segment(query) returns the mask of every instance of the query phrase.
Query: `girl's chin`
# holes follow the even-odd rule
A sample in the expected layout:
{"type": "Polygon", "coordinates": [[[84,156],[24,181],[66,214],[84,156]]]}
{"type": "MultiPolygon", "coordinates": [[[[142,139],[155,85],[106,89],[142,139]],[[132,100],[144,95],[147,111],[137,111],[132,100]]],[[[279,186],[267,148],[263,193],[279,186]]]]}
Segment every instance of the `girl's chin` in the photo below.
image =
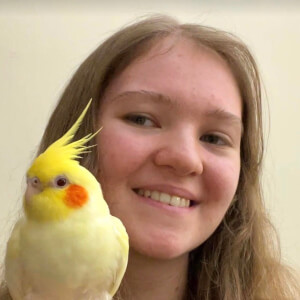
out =
{"type": "Polygon", "coordinates": [[[143,249],[137,249],[135,252],[139,253],[139,255],[156,260],[172,260],[181,257],[187,253],[173,252],[169,252],[166,248],[166,250],[159,249],[155,250],[143,249]]]}
{"type": "Polygon", "coordinates": [[[182,247],[182,243],[172,241],[165,239],[157,239],[150,241],[144,241],[139,243],[137,242],[131,241],[131,246],[133,254],[135,253],[140,255],[154,259],[163,260],[169,260],[177,258],[188,254],[192,250],[187,248],[182,247]]]}

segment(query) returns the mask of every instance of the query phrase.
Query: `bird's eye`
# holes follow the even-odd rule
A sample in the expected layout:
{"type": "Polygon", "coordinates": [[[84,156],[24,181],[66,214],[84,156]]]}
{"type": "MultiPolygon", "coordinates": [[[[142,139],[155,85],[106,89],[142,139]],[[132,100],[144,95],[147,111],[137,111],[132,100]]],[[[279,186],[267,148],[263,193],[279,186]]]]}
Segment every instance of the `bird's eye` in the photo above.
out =
{"type": "Polygon", "coordinates": [[[67,178],[64,176],[59,176],[57,177],[56,177],[54,181],[54,185],[59,188],[62,188],[68,185],[68,183],[69,183],[67,178]]]}
{"type": "Polygon", "coordinates": [[[40,183],[40,181],[38,177],[31,177],[33,178],[28,178],[27,180],[27,184],[30,184],[35,187],[39,185],[40,183]]]}

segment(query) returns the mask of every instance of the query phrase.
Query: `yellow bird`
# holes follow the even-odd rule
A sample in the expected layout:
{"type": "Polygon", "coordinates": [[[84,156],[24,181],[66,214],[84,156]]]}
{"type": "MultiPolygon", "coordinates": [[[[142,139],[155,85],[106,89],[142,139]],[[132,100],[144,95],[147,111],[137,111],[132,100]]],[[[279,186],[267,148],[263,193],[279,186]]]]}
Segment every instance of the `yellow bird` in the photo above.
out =
{"type": "Polygon", "coordinates": [[[101,187],[93,175],[86,169],[80,165],[76,159],[91,147],[85,145],[98,133],[88,135],[79,140],[71,142],[91,103],[91,100],[78,119],[65,135],[51,145],[41,154],[36,158],[27,173],[27,187],[24,197],[24,207],[25,215],[15,226],[7,245],[5,261],[5,275],[10,294],[14,300],[36,299],[45,300],[94,300],[111,299],[118,289],[126,269],[128,258],[128,236],[122,223],[118,218],[111,216],[107,204],[103,198],[101,187]]]}

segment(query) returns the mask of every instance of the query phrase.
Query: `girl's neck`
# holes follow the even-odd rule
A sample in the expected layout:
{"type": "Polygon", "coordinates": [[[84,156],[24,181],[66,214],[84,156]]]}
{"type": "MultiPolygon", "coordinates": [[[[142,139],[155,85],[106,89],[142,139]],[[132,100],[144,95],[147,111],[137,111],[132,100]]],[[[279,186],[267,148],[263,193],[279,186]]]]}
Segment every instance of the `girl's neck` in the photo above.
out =
{"type": "Polygon", "coordinates": [[[122,300],[137,300],[141,299],[146,300],[182,300],[185,291],[187,280],[188,258],[188,253],[182,256],[174,259],[166,260],[159,260],[144,256],[131,249],[129,257],[129,262],[123,282],[122,289],[121,287],[122,300]]]}

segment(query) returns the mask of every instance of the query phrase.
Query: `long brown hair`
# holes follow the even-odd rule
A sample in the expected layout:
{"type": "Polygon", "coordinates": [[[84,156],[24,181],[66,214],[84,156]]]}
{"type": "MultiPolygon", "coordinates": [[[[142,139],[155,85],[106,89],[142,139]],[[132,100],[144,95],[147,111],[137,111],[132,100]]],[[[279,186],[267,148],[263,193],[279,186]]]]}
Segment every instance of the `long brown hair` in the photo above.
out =
{"type": "MultiPolygon", "coordinates": [[[[261,96],[261,85],[257,66],[248,48],[241,40],[229,33],[206,26],[194,24],[181,24],[169,17],[160,15],[148,17],[122,29],[113,35],[95,50],[82,64],[72,78],[62,95],[50,119],[41,142],[39,152],[44,151],[50,144],[61,136],[74,122],[87,103],[88,99],[93,98],[92,108],[88,113],[78,133],[78,137],[95,131],[97,122],[97,114],[102,96],[106,88],[114,77],[127,67],[133,60],[142,55],[158,41],[166,37],[174,35],[183,36],[214,50],[228,63],[238,84],[243,103],[243,123],[244,129],[241,145],[241,171],[238,186],[235,197],[223,221],[211,237],[190,254],[188,281],[185,299],[228,300],[262,299],[283,300],[300,298],[300,288],[290,270],[281,264],[279,248],[274,230],[265,211],[262,194],[261,181],[261,175],[263,151],[263,142],[261,96]]],[[[84,157],[81,162],[95,175],[98,171],[97,154],[96,150],[84,157]]]]}

